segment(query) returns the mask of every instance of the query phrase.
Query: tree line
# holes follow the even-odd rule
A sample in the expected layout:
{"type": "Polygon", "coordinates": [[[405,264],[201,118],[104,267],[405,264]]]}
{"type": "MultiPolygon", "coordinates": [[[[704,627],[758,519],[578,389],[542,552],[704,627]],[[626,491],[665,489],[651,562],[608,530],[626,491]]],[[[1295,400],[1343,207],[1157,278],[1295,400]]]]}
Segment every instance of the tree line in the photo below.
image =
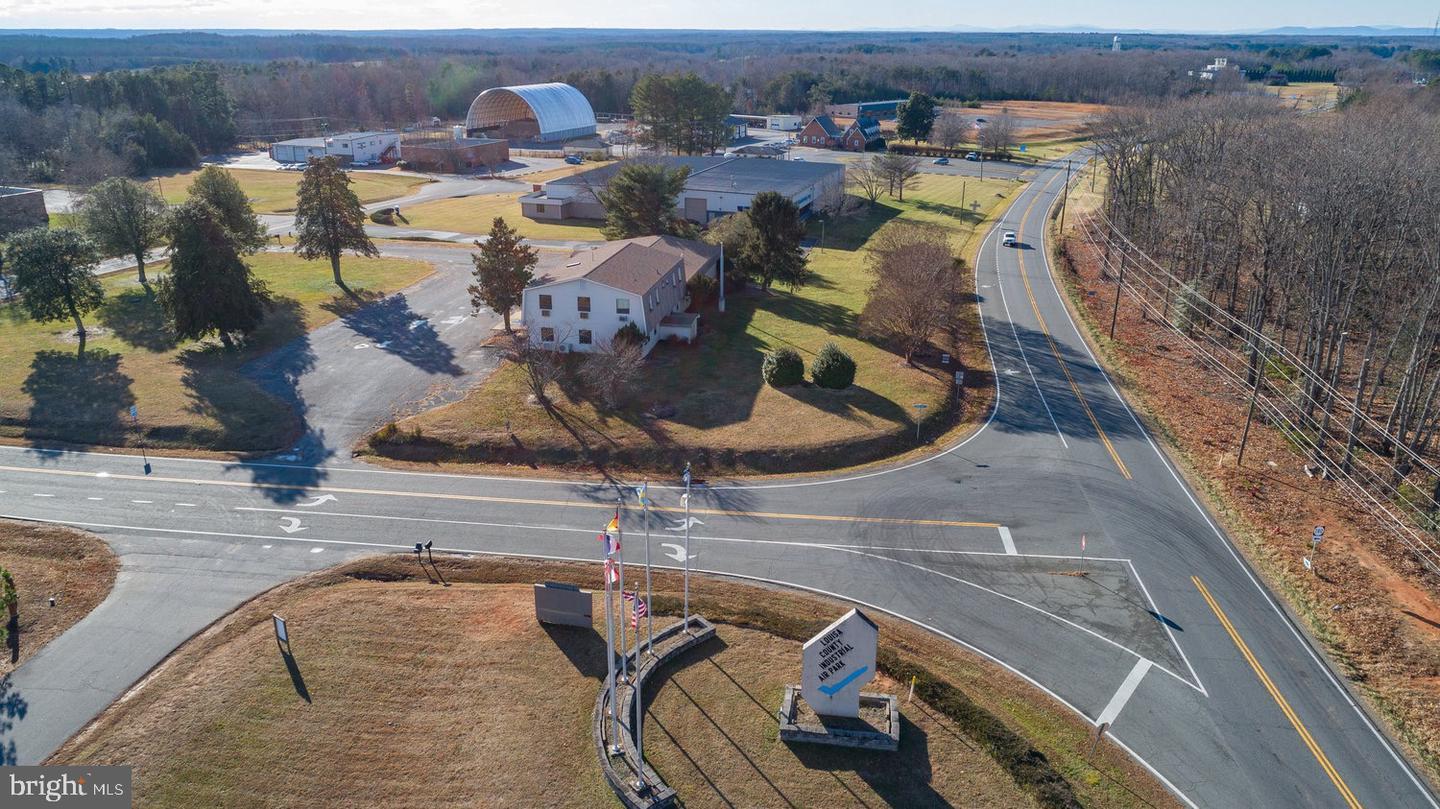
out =
{"type": "Polygon", "coordinates": [[[1149,284],[1159,314],[1232,359],[1246,386],[1281,389],[1290,401],[1280,413],[1321,474],[1353,477],[1434,516],[1440,485],[1432,470],[1440,444],[1440,216],[1440,117],[1425,108],[1436,92],[1428,89],[1370,96],[1330,116],[1297,116],[1256,98],[1215,97],[1113,110],[1095,127],[1101,169],[1107,179],[1103,232],[1127,240],[1170,274],[1163,276],[1133,255],[1115,258],[1132,268],[1131,284],[1149,284]]]}

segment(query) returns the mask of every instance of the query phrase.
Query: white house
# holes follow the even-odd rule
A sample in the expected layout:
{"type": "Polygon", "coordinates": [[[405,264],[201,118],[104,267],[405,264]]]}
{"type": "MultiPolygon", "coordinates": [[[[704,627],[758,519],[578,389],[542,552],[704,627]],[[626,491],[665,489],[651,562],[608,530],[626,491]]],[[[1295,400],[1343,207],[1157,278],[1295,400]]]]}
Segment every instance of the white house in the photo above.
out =
{"type": "Polygon", "coordinates": [[[647,354],[659,340],[672,336],[691,342],[698,334],[699,314],[684,312],[689,303],[686,288],[688,281],[700,272],[716,278],[720,259],[720,247],[669,236],[651,236],[612,242],[554,257],[546,256],[537,268],[535,281],[523,292],[522,317],[530,343],[560,351],[590,352],[612,340],[619,330],[632,322],[646,338],[642,348],[647,354]]]}

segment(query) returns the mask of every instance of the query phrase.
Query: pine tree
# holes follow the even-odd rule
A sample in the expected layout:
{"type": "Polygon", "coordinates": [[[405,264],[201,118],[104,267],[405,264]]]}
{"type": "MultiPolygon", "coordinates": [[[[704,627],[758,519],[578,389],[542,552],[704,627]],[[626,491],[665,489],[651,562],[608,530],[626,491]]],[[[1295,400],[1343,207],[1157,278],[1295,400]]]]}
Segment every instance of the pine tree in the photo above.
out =
{"type": "Polygon", "coordinates": [[[694,230],[689,223],[675,216],[675,208],[689,175],[688,166],[672,170],[660,163],[637,161],[625,164],[598,194],[606,212],[606,225],[603,232],[607,239],[621,239],[664,234],[691,236],[694,230]]]}
{"type": "Polygon", "coordinates": [[[349,175],[340,169],[339,159],[332,156],[310,161],[298,189],[296,217],[296,254],[308,260],[326,258],[330,261],[335,284],[350,293],[341,276],[340,259],[345,250],[367,257],[379,256],[379,252],[365,232],[365,216],[357,196],[351,188],[349,175]]]}
{"type": "Polygon", "coordinates": [[[265,228],[255,215],[247,197],[236,179],[227,171],[216,166],[209,166],[199,172],[189,189],[189,198],[206,201],[218,213],[218,221],[232,234],[232,243],[243,253],[253,253],[264,247],[267,237],[265,228]]]}
{"type": "Polygon", "coordinates": [[[509,226],[502,217],[495,217],[486,242],[475,242],[479,252],[472,254],[475,282],[469,288],[473,306],[478,310],[482,305],[502,314],[506,332],[511,333],[510,311],[522,302],[524,290],[533,277],[532,270],[538,260],[537,251],[522,242],[518,232],[509,226]]]}
{"type": "Polygon", "coordinates": [[[801,247],[804,229],[799,217],[799,210],[792,199],[776,192],[768,191],[756,195],[747,213],[752,225],[752,232],[742,252],[743,264],[758,275],[763,289],[769,290],[773,282],[777,280],[794,288],[803,286],[809,274],[806,257],[801,247]]]}

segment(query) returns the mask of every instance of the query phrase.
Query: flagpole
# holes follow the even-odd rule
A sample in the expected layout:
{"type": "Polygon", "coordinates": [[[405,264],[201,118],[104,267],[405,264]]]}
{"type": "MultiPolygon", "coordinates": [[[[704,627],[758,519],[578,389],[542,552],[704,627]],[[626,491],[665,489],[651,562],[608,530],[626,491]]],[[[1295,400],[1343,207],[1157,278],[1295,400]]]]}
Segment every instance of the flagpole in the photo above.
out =
{"type": "Polygon", "coordinates": [[[619,726],[616,696],[616,675],[614,663],[612,592],[610,577],[610,561],[607,542],[604,549],[605,560],[602,575],[605,586],[605,603],[607,651],[606,655],[610,695],[609,700],[612,723],[610,752],[613,753],[619,746],[619,726]]]}
{"type": "Polygon", "coordinates": [[[647,652],[653,655],[653,590],[651,582],[650,537],[648,481],[642,486],[646,494],[642,499],[645,537],[645,552],[647,603],[647,652]]]}
{"type": "Polygon", "coordinates": [[[628,665],[626,661],[626,621],[623,614],[624,610],[625,594],[623,551],[623,530],[619,524],[619,518],[620,510],[623,506],[623,496],[617,498],[616,525],[617,535],[620,597],[619,604],[621,613],[620,626],[620,653],[621,657],[620,676],[622,680],[627,679],[628,665]]]}
{"type": "Polygon", "coordinates": [[[685,508],[684,563],[683,586],[683,627],[685,632],[689,634],[689,611],[688,607],[689,598],[690,556],[689,548],[690,542],[690,507],[691,473],[689,461],[687,461],[684,474],[685,489],[684,502],[685,508]]]}

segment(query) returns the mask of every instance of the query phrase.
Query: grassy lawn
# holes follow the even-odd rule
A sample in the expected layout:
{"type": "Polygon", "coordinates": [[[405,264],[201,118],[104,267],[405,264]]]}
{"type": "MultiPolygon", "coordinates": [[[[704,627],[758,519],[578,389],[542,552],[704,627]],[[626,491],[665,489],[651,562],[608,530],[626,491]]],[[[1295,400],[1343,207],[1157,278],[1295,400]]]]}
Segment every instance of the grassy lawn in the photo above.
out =
{"type": "MultiPolygon", "coordinates": [[[[258,277],[267,282],[278,303],[248,344],[235,352],[224,352],[216,341],[176,342],[153,296],[129,272],[105,276],[106,306],[86,318],[88,336],[85,357],[77,357],[78,345],[69,322],[35,323],[16,304],[0,307],[0,437],[120,446],[134,444],[139,437],[127,418],[130,405],[137,406],[146,445],[243,451],[278,448],[295,428],[296,419],[287,406],[268,395],[238,371],[245,362],[338,317],[329,306],[337,297],[328,262],[305,262],[288,253],[261,253],[249,259],[258,277]]],[[[341,267],[351,288],[384,294],[411,285],[432,272],[428,264],[414,260],[346,258],[341,267]]],[[[150,268],[153,275],[165,272],[163,262],[150,268]]]]}
{"type": "Polygon", "coordinates": [[[911,367],[887,348],[859,337],[858,320],[871,279],[865,265],[865,244],[880,227],[895,220],[931,223],[951,229],[957,251],[971,260],[989,220],[1021,185],[1013,181],[924,174],[902,202],[886,197],[860,216],[827,224],[823,248],[811,252],[812,283],[794,292],[778,289],[768,294],[754,288],[729,298],[726,313],[704,310],[701,334],[695,346],[660,344],[650,355],[635,403],[619,411],[607,410],[579,394],[560,389],[553,396],[561,422],[528,401],[520,370],[505,365],[463,401],[409,418],[400,427],[457,450],[460,457],[485,458],[485,446],[499,449],[508,457],[562,463],[606,456],[618,464],[655,468],[692,455],[710,453],[709,468],[748,471],[794,471],[858,463],[914,447],[914,416],[943,417],[954,366],[941,366],[935,353],[911,367]],[[783,345],[793,347],[808,361],[830,340],[852,355],[859,367],[854,386],[842,392],[807,386],[778,389],[763,384],[759,371],[765,352],[783,345]],[[663,418],[646,417],[656,411],[671,411],[663,418]]]}
{"type": "Polygon", "coordinates": [[[78,218],[76,214],[63,212],[50,212],[48,215],[48,224],[50,228],[74,227],[78,227],[78,218]]]}
{"type": "Polygon", "coordinates": [[[1284,86],[1264,86],[1265,94],[1275,95],[1284,100],[1287,104],[1294,105],[1297,109],[1306,110],[1324,106],[1333,105],[1338,98],[1339,86],[1331,82],[1297,82],[1284,86]]]}
{"type": "MultiPolygon", "coordinates": [[[[366,558],[280,587],[244,605],[181,647],[131,694],[107,708],[84,735],[68,741],[47,763],[130,764],[139,770],[137,807],[367,806],[617,807],[600,771],[590,734],[595,697],[605,672],[603,602],[597,595],[593,629],[542,626],[535,621],[530,581],[597,582],[598,566],[493,557],[482,560],[436,556],[445,587],[405,555],[366,558]],[[276,648],[270,614],[284,615],[291,635],[290,656],[276,648]]],[[[799,635],[808,634],[850,606],[840,602],[696,575],[690,584],[697,609],[718,622],[718,635],[657,678],[644,722],[647,757],[688,806],[952,806],[1025,807],[1037,805],[987,742],[1003,737],[1036,759],[1031,771],[1059,775],[1061,791],[1087,807],[1175,807],[1161,785],[1112,745],[1101,745],[1088,761],[1088,724],[1014,676],[937,637],[880,615],[882,665],[923,661],[983,721],[964,723],[919,697],[903,703],[900,751],[880,755],[778,742],[775,716],[783,685],[800,677],[799,635]]],[[[679,597],[680,577],[656,570],[657,629],[676,619],[668,613],[679,597]]],[[[868,688],[899,693],[905,686],[882,674],[868,688]]]]}
{"type": "Polygon", "coordinates": [[[17,622],[9,627],[0,664],[0,678],[8,674],[100,604],[109,593],[115,579],[118,561],[107,545],[95,536],[68,527],[0,520],[0,566],[12,574],[19,600],[17,622]],[[53,607],[47,601],[52,594],[57,599],[53,607]]]}
{"type": "Polygon", "coordinates": [[[411,227],[463,233],[482,234],[488,231],[494,218],[501,216],[524,237],[535,239],[602,241],[600,221],[570,220],[562,223],[540,222],[522,216],[518,199],[524,192],[487,194],[431,201],[403,209],[402,213],[409,221],[411,227]]]}
{"type": "MultiPolygon", "coordinates": [[[[249,198],[256,213],[286,213],[294,210],[296,190],[302,176],[301,172],[247,169],[226,169],[235,177],[249,198]]],[[[352,188],[363,204],[406,196],[414,188],[427,182],[425,178],[375,172],[351,172],[352,188]]],[[[173,204],[184,202],[197,170],[187,172],[156,176],[149,181],[157,185],[166,201],[173,204]]]]}

